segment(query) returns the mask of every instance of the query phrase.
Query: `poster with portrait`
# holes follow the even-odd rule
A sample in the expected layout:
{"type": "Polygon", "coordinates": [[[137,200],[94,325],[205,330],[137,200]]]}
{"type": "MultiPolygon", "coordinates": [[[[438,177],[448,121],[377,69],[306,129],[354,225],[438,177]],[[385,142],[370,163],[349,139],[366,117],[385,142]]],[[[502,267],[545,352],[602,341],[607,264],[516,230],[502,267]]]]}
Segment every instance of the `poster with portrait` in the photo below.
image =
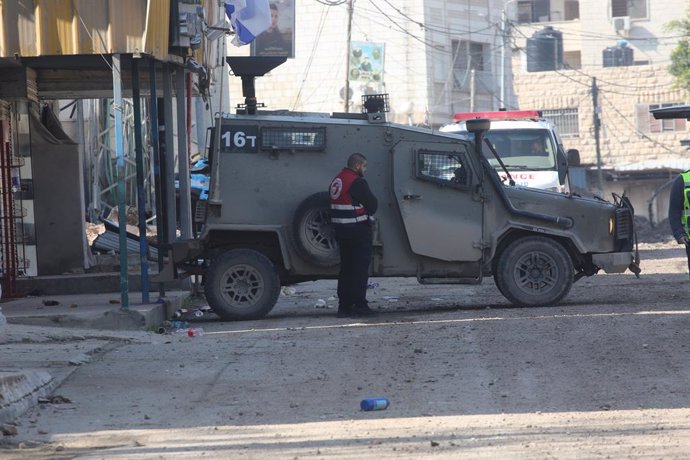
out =
{"type": "Polygon", "coordinates": [[[294,58],[294,51],[295,7],[294,0],[269,0],[269,4],[271,17],[271,23],[269,29],[258,35],[251,45],[251,54],[254,56],[286,56],[290,58],[294,58]]]}
{"type": "Polygon", "coordinates": [[[349,69],[349,77],[350,81],[358,81],[369,84],[379,84],[383,82],[384,60],[384,50],[385,44],[379,43],[352,41],[350,46],[349,69]]]}

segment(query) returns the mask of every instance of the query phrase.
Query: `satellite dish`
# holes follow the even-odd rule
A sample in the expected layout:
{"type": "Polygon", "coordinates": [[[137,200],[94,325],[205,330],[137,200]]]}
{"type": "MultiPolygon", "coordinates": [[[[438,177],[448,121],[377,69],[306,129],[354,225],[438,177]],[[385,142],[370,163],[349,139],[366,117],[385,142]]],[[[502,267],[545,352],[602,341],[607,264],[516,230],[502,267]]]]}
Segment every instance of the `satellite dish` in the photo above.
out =
{"type": "MultiPolygon", "coordinates": [[[[345,87],[343,86],[339,91],[339,93],[341,100],[345,100],[345,87]]],[[[351,100],[353,96],[353,91],[351,87],[348,87],[348,95],[347,100],[351,100]]]]}

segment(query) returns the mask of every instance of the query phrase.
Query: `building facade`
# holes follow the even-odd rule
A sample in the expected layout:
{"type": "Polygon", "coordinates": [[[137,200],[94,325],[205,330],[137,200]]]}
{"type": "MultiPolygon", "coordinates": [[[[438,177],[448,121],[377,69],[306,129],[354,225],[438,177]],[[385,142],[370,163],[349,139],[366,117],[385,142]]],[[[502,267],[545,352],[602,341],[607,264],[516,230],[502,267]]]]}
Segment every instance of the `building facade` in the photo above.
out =
{"type": "Polygon", "coordinates": [[[656,120],[649,114],[649,109],[686,103],[686,94],[676,87],[668,70],[671,54],[679,39],[678,32],[668,30],[666,24],[685,15],[690,5],[686,0],[659,2],[647,0],[566,1],[554,0],[519,1],[507,3],[511,48],[512,90],[509,107],[540,109],[558,125],[566,147],[578,149],[585,172],[578,184],[583,188],[603,192],[627,193],[634,197],[639,214],[648,215],[652,221],[663,220],[667,204],[667,184],[679,172],[690,168],[690,156],[685,145],[689,134],[686,120],[656,120]],[[562,56],[557,55],[562,45],[562,56]]]}
{"type": "MultiPolygon", "coordinates": [[[[391,120],[403,123],[438,126],[449,122],[453,113],[475,109],[498,108],[498,80],[501,37],[499,20],[502,4],[501,0],[406,0],[386,1],[361,0],[327,1],[295,0],[295,57],[256,82],[257,99],[271,108],[313,112],[360,111],[361,95],[372,92],[384,92],[390,94],[391,120]],[[374,44],[382,50],[382,72],[378,80],[357,79],[360,75],[349,74],[359,44],[374,44]],[[346,83],[352,95],[348,105],[344,100],[346,83]],[[351,37],[348,41],[348,23],[351,37]]],[[[231,77],[231,106],[242,102],[240,80],[231,77]]],[[[249,54],[249,47],[229,49],[235,55],[249,54]]],[[[278,1],[279,4],[290,4],[293,0],[278,1]]]]}

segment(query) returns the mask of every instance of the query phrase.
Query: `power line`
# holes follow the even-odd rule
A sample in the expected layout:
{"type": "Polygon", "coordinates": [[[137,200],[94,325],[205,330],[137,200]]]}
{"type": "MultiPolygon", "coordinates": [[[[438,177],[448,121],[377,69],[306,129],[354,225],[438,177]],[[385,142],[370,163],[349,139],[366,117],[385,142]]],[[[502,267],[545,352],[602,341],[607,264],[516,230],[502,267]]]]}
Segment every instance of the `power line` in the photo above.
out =
{"type": "Polygon", "coordinates": [[[677,152],[671,149],[665,145],[652,138],[645,133],[641,131],[638,127],[629,121],[629,117],[625,116],[616,106],[603,95],[601,95],[603,99],[607,102],[608,106],[616,112],[633,130],[636,134],[658,146],[671,153],[677,154],[677,152]]]}
{"type": "Polygon", "coordinates": [[[338,6],[343,4],[347,2],[349,0],[316,0],[317,2],[326,6],[338,6]]]}

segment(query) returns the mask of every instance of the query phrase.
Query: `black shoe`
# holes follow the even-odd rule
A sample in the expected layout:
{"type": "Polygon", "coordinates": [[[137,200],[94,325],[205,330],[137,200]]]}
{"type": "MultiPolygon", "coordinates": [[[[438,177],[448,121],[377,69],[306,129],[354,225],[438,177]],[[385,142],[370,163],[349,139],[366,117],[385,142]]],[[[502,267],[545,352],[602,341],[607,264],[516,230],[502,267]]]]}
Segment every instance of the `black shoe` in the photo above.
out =
{"type": "Polygon", "coordinates": [[[339,307],[336,316],[338,318],[348,318],[352,316],[352,309],[350,308],[339,307]]]}
{"type": "Polygon", "coordinates": [[[355,317],[371,317],[378,316],[379,313],[365,305],[366,306],[355,306],[352,311],[352,316],[355,317]]]}

